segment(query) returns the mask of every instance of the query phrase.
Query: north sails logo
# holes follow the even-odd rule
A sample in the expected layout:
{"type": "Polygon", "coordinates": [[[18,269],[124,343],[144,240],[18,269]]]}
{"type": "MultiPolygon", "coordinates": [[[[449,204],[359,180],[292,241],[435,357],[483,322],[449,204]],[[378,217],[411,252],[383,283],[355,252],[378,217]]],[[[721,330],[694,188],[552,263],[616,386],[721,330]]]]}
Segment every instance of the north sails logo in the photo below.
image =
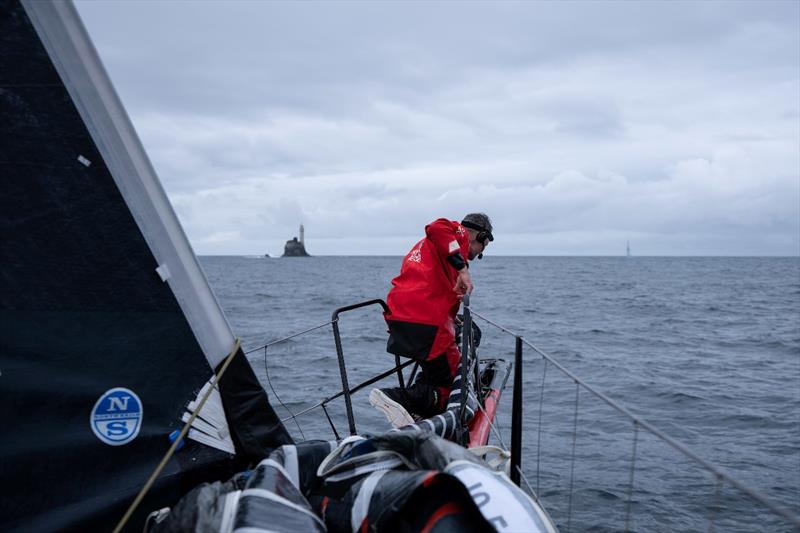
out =
{"type": "Polygon", "coordinates": [[[90,424],[94,433],[102,442],[114,446],[124,445],[131,441],[138,435],[141,425],[143,414],[142,404],[138,396],[129,389],[118,387],[109,390],[98,399],[91,413],[90,424]]]}

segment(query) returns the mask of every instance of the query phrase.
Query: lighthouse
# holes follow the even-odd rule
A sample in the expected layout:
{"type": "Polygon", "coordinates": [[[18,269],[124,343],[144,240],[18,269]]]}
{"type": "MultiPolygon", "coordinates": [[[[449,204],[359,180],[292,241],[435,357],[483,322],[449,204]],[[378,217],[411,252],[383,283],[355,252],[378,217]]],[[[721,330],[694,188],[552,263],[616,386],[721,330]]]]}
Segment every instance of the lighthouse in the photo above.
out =
{"type": "Polygon", "coordinates": [[[305,251],[304,240],[304,227],[302,222],[299,227],[299,241],[297,235],[290,240],[286,241],[283,257],[307,257],[310,255],[305,251]]]}

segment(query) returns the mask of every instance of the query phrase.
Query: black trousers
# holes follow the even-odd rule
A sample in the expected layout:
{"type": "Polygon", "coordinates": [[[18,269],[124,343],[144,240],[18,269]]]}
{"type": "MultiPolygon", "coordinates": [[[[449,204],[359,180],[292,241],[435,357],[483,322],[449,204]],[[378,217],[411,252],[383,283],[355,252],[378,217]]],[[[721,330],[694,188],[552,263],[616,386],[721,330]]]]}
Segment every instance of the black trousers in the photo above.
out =
{"type": "Polygon", "coordinates": [[[453,377],[450,372],[450,370],[445,353],[428,360],[420,362],[420,370],[415,379],[414,384],[422,384],[431,386],[448,388],[452,385],[453,377]]]}

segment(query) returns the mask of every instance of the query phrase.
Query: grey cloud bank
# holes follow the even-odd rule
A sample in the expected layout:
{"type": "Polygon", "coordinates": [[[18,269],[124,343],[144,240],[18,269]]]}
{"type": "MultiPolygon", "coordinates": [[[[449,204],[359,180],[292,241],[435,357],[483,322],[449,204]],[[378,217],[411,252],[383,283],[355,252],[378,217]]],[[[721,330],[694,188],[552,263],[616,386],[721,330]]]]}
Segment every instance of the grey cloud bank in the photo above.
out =
{"type": "Polygon", "coordinates": [[[198,254],[277,254],[303,221],[312,254],[404,254],[432,218],[482,210],[494,217],[497,237],[492,254],[619,255],[629,238],[635,253],[653,255],[799,255],[800,243],[800,2],[341,3],[77,2],[78,8],[198,254]]]}

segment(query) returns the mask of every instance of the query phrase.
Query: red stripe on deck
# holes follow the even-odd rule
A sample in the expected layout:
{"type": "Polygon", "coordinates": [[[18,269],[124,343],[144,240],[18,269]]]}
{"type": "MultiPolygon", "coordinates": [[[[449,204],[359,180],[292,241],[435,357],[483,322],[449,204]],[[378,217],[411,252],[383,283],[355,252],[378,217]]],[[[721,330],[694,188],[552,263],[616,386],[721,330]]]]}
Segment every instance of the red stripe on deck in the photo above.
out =
{"type": "Polygon", "coordinates": [[[470,422],[469,427],[470,440],[467,448],[471,448],[487,444],[490,432],[490,427],[495,415],[500,395],[499,389],[492,389],[485,398],[484,403],[484,408],[478,411],[470,422]]]}

